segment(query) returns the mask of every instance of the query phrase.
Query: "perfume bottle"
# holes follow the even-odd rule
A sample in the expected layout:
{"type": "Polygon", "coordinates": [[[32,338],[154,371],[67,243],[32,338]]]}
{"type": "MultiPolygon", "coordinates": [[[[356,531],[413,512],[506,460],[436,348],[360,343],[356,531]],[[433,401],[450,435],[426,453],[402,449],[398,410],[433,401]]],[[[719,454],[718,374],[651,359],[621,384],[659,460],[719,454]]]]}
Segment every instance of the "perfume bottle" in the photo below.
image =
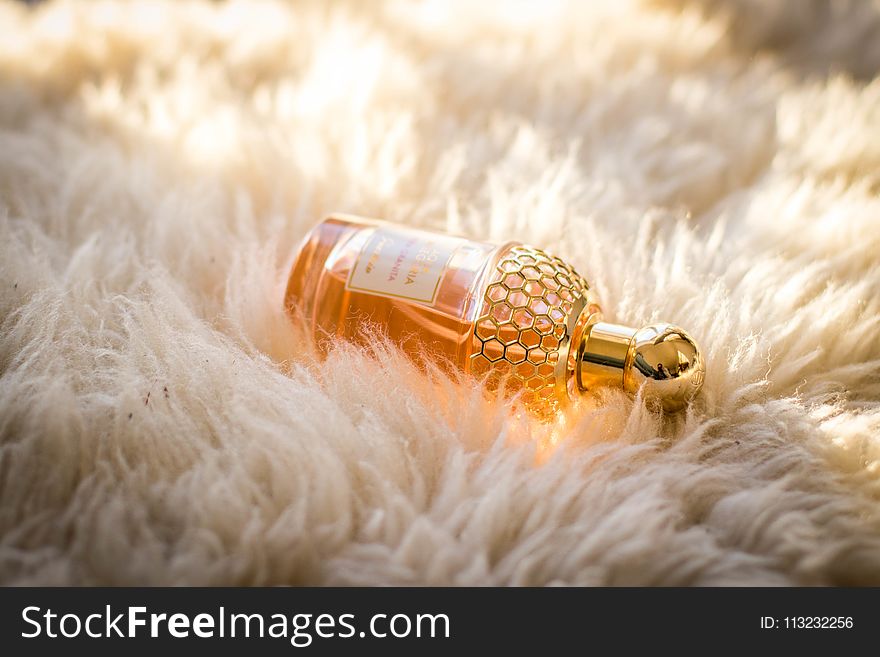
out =
{"type": "Polygon", "coordinates": [[[601,386],[617,386],[634,393],[639,390],[651,406],[669,411],[681,410],[698,391],[704,378],[704,359],[695,341],[683,329],[664,323],[636,329],[605,322],[592,289],[570,265],[540,249],[512,241],[497,245],[346,215],[334,215],[321,222],[305,236],[294,259],[285,296],[286,311],[302,320],[320,346],[330,337],[357,342],[371,339],[377,328],[416,359],[425,358],[485,379],[490,389],[515,395],[529,411],[548,419],[577,396],[601,386]]]}

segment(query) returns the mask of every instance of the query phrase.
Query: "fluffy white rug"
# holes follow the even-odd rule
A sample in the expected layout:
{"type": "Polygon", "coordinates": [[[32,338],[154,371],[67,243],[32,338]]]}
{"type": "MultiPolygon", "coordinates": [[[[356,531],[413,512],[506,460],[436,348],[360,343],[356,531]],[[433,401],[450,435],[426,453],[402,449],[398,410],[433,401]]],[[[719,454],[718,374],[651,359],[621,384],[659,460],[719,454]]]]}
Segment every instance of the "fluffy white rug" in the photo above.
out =
{"type": "Polygon", "coordinates": [[[322,3],[50,3],[34,11],[7,1],[0,6],[0,579],[6,584],[880,584],[880,78],[880,6],[866,2],[613,2],[322,3]],[[286,267],[298,238],[319,218],[336,209],[491,239],[516,238],[546,247],[571,261],[596,286],[610,319],[636,325],[661,318],[690,328],[709,356],[705,390],[687,415],[662,421],[621,393],[586,401],[551,437],[484,396],[476,386],[421,373],[392,351],[372,355],[342,346],[322,363],[293,332],[281,309],[286,267]]]}

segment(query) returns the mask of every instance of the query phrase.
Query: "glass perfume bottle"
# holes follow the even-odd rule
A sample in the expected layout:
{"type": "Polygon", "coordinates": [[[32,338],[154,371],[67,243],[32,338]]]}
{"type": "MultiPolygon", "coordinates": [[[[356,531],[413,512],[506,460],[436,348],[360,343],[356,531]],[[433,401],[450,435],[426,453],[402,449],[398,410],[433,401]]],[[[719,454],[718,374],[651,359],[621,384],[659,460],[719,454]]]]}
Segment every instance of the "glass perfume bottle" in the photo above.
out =
{"type": "Polygon", "coordinates": [[[303,321],[319,345],[336,336],[355,342],[370,339],[365,327],[377,328],[414,358],[425,358],[485,379],[491,389],[514,394],[535,415],[547,418],[580,394],[601,386],[615,385],[633,393],[640,390],[650,405],[670,411],[680,410],[698,391],[704,378],[704,359],[695,341],[682,329],[665,323],[635,329],[603,322],[600,308],[586,281],[570,265],[542,250],[516,242],[492,244],[346,215],[334,215],[319,223],[302,241],[293,263],[285,297],[286,310],[303,321]]]}

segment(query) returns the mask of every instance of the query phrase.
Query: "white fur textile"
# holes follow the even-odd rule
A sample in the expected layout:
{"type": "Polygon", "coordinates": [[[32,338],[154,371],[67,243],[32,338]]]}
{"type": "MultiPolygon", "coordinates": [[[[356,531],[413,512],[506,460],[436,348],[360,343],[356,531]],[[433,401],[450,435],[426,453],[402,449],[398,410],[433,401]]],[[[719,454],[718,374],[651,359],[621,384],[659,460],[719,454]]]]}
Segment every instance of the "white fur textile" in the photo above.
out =
{"type": "Polygon", "coordinates": [[[0,582],[7,584],[880,585],[880,42],[880,6],[875,2],[487,2],[367,3],[55,2],[32,9],[6,0],[0,4],[0,582]],[[281,300],[287,265],[296,242],[322,215],[339,210],[493,240],[521,239],[567,258],[597,289],[609,320],[635,325],[666,319],[695,334],[709,358],[705,389],[686,415],[662,419],[619,391],[585,400],[551,438],[470,383],[423,373],[392,351],[369,355],[343,345],[319,361],[284,316],[281,300]]]}

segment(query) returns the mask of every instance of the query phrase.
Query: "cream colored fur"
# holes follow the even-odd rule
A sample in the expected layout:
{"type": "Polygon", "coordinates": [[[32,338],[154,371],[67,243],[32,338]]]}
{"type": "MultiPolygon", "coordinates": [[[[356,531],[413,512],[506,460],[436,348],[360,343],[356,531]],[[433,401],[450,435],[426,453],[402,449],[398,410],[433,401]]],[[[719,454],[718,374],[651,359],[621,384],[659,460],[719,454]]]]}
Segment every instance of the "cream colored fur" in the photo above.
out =
{"type": "Polygon", "coordinates": [[[32,10],[5,0],[0,6],[0,579],[8,584],[296,584],[589,585],[880,584],[880,78],[880,6],[867,2],[613,2],[316,3],[56,2],[32,10]],[[382,344],[373,355],[343,346],[319,361],[282,314],[282,291],[293,246],[314,222],[335,209],[483,238],[527,240],[568,259],[593,283],[611,320],[637,325],[661,318],[690,328],[709,356],[705,390],[687,415],[663,420],[620,392],[586,400],[551,436],[483,395],[477,385],[422,373],[382,344]]]}

